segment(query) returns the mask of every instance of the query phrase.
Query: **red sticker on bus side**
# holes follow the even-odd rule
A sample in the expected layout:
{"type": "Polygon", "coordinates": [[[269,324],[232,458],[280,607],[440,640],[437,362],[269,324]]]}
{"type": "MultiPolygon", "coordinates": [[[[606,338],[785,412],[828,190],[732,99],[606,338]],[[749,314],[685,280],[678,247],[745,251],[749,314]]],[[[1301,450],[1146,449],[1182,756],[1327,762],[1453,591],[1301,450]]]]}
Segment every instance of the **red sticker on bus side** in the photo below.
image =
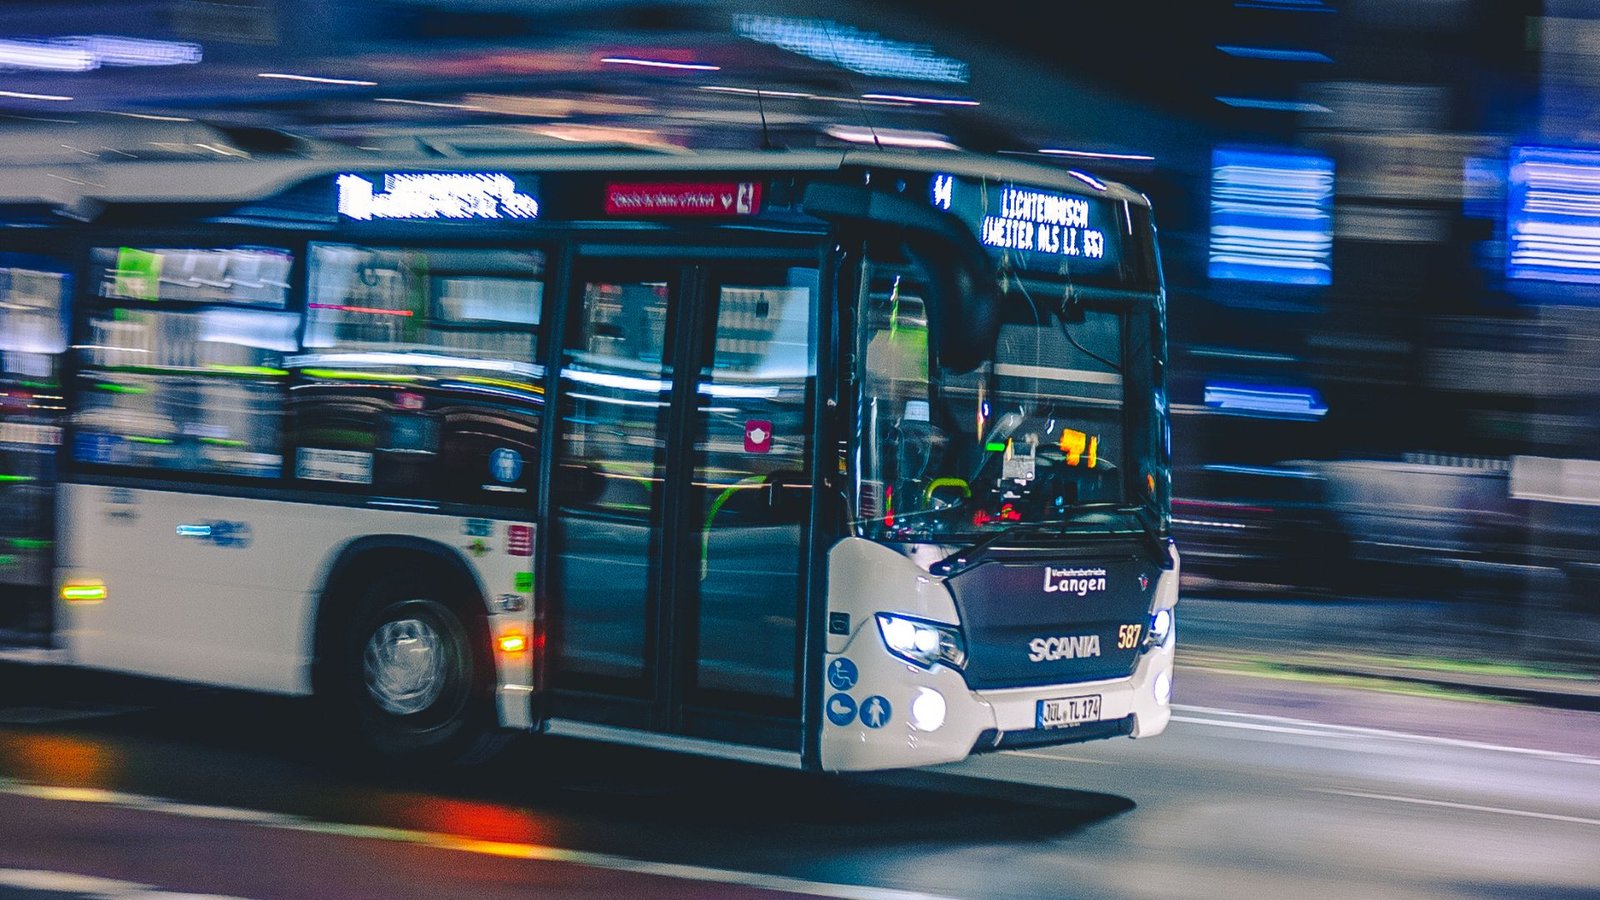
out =
{"type": "Polygon", "coordinates": [[[507,553],[512,556],[519,557],[530,557],[532,553],[532,527],[527,525],[509,525],[507,532],[507,553]]]}

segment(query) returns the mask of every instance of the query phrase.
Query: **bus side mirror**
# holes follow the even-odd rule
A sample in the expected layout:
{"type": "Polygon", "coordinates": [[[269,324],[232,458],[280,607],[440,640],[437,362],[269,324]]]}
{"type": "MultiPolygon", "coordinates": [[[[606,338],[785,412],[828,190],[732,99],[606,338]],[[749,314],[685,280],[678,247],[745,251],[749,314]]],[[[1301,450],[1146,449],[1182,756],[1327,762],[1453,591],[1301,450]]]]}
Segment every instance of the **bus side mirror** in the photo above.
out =
{"type": "Polygon", "coordinates": [[[901,196],[858,186],[817,183],[806,187],[801,204],[805,213],[839,225],[877,225],[899,230],[909,253],[928,274],[929,330],[938,361],[957,372],[970,371],[992,356],[1000,325],[997,271],[987,252],[964,223],[951,214],[901,196]]]}

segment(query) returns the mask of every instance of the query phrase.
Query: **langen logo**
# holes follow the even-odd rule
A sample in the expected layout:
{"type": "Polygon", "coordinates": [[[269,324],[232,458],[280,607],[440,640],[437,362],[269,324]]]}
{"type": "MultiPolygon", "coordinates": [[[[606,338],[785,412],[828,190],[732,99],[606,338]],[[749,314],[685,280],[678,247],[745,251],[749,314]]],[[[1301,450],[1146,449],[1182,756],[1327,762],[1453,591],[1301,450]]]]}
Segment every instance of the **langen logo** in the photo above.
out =
{"type": "Polygon", "coordinates": [[[1044,581],[1043,590],[1047,593],[1057,592],[1072,593],[1082,597],[1091,592],[1097,592],[1106,590],[1106,570],[1098,568],[1087,569],[1046,567],[1044,571],[1044,581]]]}
{"type": "Polygon", "coordinates": [[[1029,658],[1031,662],[1054,661],[1064,659],[1078,659],[1101,656],[1100,637],[1096,634],[1065,636],[1032,639],[1029,644],[1029,658]]]}

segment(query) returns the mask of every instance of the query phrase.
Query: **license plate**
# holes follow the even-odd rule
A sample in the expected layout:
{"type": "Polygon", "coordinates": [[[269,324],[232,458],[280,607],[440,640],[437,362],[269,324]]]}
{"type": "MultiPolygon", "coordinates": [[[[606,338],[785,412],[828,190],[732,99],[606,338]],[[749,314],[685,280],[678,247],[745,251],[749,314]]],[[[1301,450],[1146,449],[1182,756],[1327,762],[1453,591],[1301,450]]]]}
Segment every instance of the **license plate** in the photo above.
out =
{"type": "Polygon", "coordinates": [[[1101,720],[1102,695],[1088,695],[1073,697],[1038,700],[1036,710],[1037,728],[1046,729],[1068,727],[1087,722],[1095,722],[1101,720]]]}

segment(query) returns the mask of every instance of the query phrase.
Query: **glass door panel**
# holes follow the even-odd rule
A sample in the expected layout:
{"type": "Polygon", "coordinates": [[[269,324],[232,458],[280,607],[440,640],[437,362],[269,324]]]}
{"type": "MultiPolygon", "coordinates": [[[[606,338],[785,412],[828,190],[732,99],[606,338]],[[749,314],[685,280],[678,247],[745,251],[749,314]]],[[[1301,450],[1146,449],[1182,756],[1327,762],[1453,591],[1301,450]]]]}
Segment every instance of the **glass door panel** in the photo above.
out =
{"type": "Polygon", "coordinates": [[[562,354],[558,436],[552,482],[552,588],[558,605],[551,645],[550,669],[553,686],[649,697],[654,689],[654,639],[661,593],[662,515],[667,477],[668,420],[672,380],[667,324],[670,302],[676,291],[677,270],[667,267],[646,269],[617,262],[597,261],[580,266],[562,354]]]}
{"type": "Polygon", "coordinates": [[[799,628],[803,600],[806,538],[811,498],[811,405],[814,393],[816,339],[813,325],[819,274],[815,268],[761,267],[712,269],[707,284],[717,312],[700,363],[692,441],[693,471],[684,526],[695,530],[689,544],[694,561],[681,572],[685,606],[695,599],[695,645],[689,701],[694,706],[714,705],[791,714],[798,713],[799,628]]]}

